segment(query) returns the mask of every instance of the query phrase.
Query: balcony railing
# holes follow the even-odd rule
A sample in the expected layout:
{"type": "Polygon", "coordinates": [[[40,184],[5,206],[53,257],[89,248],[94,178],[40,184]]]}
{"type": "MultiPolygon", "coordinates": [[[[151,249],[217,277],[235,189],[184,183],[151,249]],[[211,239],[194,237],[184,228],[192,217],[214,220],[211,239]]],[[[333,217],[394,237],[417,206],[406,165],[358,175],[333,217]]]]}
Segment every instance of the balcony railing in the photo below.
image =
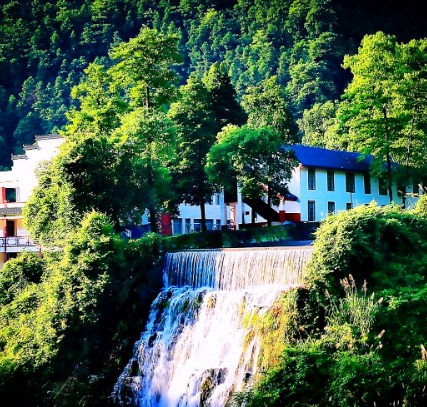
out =
{"type": "Polygon", "coordinates": [[[29,236],[11,236],[4,238],[5,237],[0,237],[0,248],[5,246],[5,238],[6,240],[6,247],[20,247],[31,246],[35,246],[35,243],[31,240],[29,236]]]}

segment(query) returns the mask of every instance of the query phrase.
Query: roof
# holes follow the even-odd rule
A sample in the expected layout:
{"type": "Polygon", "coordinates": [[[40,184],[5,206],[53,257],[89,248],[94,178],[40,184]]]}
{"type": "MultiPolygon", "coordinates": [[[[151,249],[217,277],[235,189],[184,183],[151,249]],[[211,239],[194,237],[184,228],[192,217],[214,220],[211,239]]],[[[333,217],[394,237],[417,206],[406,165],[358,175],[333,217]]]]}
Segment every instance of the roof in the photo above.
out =
{"type": "Polygon", "coordinates": [[[24,154],[20,154],[16,155],[12,154],[11,157],[12,160],[27,159],[27,156],[24,154]]]}
{"type": "Polygon", "coordinates": [[[299,145],[295,145],[289,148],[295,151],[296,157],[301,164],[306,167],[312,167],[336,170],[352,171],[357,172],[369,172],[372,159],[372,156],[367,156],[363,158],[362,154],[353,152],[330,150],[314,147],[299,145]]]}
{"type": "Polygon", "coordinates": [[[52,139],[59,139],[64,138],[58,134],[48,134],[46,135],[35,135],[35,141],[47,140],[52,139]]]}
{"type": "Polygon", "coordinates": [[[8,208],[0,208],[0,215],[21,215],[22,213],[22,208],[20,207],[10,207],[8,208]]]}
{"type": "Polygon", "coordinates": [[[23,147],[22,147],[24,151],[31,150],[38,150],[39,148],[39,147],[36,142],[36,144],[23,144],[23,147]]]}

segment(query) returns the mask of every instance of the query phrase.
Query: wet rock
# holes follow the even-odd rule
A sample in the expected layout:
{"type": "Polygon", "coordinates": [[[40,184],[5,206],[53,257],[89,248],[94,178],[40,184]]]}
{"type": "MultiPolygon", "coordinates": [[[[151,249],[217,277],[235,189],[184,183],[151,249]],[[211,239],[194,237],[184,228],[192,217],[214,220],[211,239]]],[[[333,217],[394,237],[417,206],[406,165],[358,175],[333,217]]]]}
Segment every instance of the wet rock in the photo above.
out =
{"type": "Polygon", "coordinates": [[[227,368],[219,368],[215,369],[209,369],[203,372],[200,386],[200,407],[210,407],[210,402],[209,400],[216,386],[220,385],[220,384],[224,383],[228,370],[227,368]]]}

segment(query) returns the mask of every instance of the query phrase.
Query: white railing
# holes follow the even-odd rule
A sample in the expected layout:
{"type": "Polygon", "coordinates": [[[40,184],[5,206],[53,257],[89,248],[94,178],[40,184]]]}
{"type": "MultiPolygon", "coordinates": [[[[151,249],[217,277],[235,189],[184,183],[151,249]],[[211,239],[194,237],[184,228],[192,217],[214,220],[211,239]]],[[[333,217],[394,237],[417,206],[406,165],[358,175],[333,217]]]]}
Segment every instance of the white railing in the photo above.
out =
{"type": "Polygon", "coordinates": [[[0,237],[0,248],[5,246],[5,238],[6,240],[6,247],[20,247],[31,246],[35,246],[35,244],[31,239],[29,236],[11,236],[4,238],[5,237],[0,237]]]}

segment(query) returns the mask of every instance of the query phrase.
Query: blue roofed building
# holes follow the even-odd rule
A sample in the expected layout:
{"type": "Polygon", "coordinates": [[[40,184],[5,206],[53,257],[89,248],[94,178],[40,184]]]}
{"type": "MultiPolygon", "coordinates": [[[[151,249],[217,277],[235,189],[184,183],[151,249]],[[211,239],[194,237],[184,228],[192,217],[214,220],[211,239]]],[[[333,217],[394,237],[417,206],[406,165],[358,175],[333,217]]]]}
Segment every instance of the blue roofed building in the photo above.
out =
{"type": "MultiPolygon", "coordinates": [[[[295,152],[299,166],[294,168],[291,181],[288,186],[291,193],[296,196],[297,200],[289,201],[285,200],[284,207],[287,219],[295,221],[318,221],[324,218],[327,214],[349,209],[357,205],[367,204],[374,200],[380,205],[389,205],[389,198],[386,183],[370,175],[370,168],[372,156],[363,157],[358,153],[343,151],[328,150],[321,148],[297,145],[291,147],[295,152]]],[[[406,193],[419,193],[419,180],[415,180],[411,184],[406,186],[406,193]]],[[[400,205],[403,203],[402,195],[394,184],[392,188],[394,202],[400,205]]],[[[410,198],[405,200],[407,207],[414,204],[415,198],[410,198]]]]}

